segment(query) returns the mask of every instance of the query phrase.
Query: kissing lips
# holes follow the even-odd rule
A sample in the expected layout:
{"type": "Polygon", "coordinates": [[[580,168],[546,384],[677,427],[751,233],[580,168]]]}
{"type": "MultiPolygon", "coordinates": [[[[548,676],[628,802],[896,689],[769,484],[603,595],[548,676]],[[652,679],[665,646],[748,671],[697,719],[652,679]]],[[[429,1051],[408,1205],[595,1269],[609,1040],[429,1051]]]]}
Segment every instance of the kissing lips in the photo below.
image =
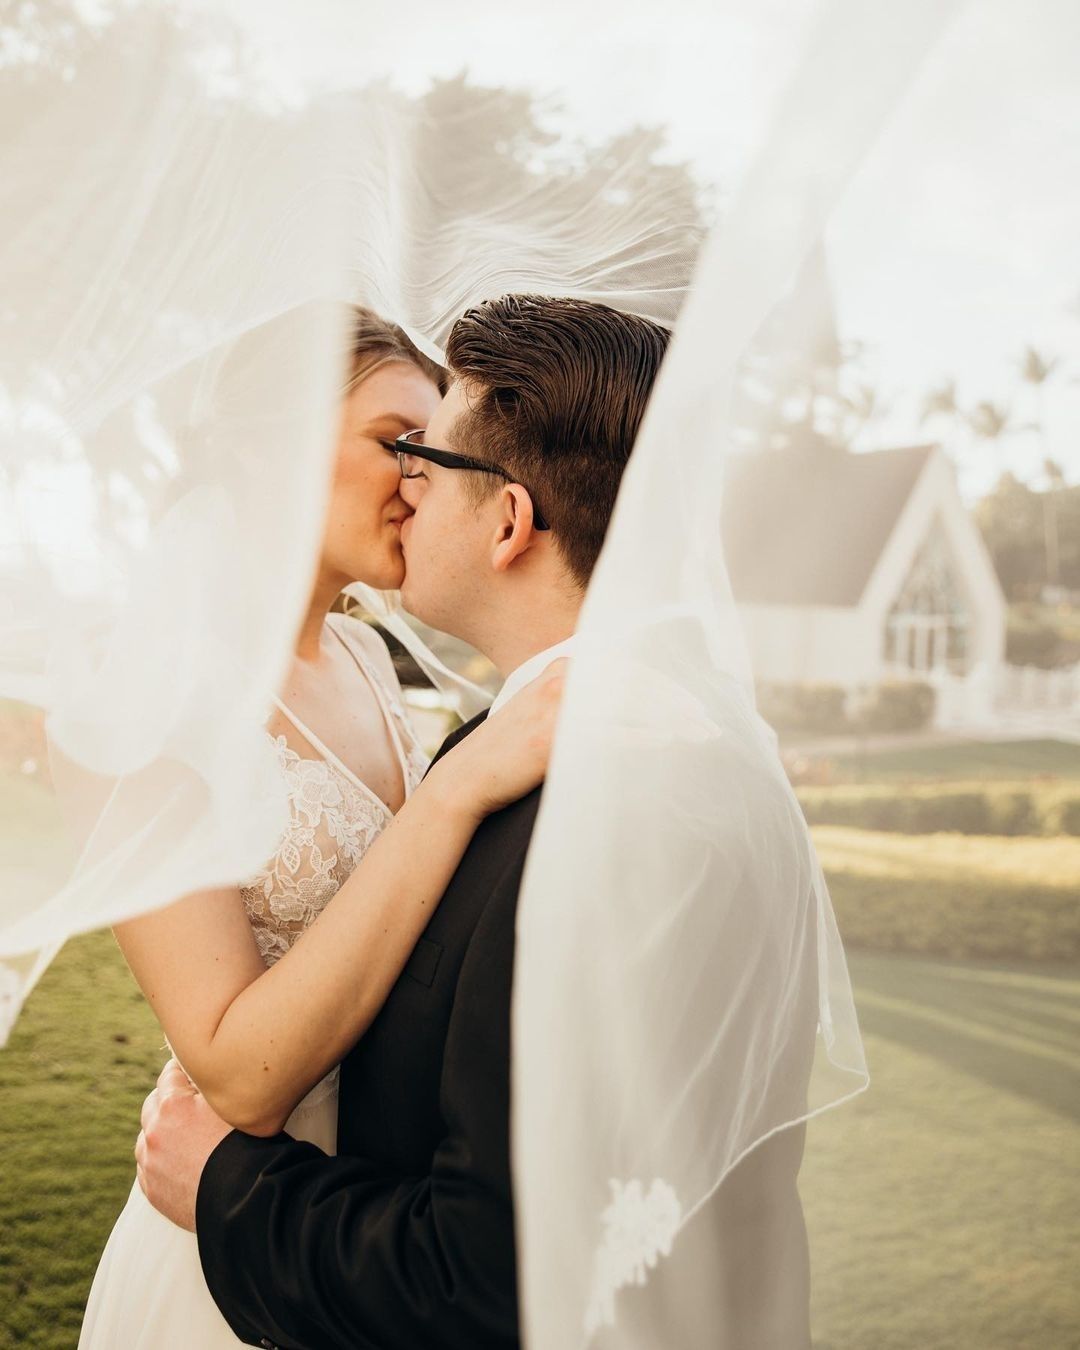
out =
{"type": "Polygon", "coordinates": [[[412,512],[395,516],[388,519],[387,524],[394,530],[397,542],[397,547],[403,551],[406,537],[406,530],[411,520],[412,512]]]}

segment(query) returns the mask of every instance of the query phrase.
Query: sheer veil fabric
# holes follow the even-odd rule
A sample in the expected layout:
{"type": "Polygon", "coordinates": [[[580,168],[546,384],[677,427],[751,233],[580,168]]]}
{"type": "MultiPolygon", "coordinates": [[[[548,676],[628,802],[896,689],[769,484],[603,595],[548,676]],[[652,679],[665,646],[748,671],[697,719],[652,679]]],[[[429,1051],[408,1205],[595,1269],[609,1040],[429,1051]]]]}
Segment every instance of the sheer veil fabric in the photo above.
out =
{"type": "Polygon", "coordinates": [[[533,1346],[614,1345],[624,1348],[801,1345],[807,1329],[805,1255],[782,1208],[770,1215],[770,1168],[797,1169],[801,1144],[779,1134],[864,1089],[869,1080],[843,951],[826,884],[769,730],[755,713],[748,661],[726,572],[718,518],[738,361],[786,288],[948,15],[943,6],[840,6],[814,28],[759,155],[704,252],[624,480],[614,525],[587,596],[556,749],[526,870],[515,972],[513,1129],[525,1321],[533,1346]],[[738,1180],[726,1197],[724,1181],[745,1158],[738,1180]]]}
{"type": "MultiPolygon", "coordinates": [[[[0,694],[45,713],[52,769],[25,784],[31,805],[2,844],[18,865],[0,903],[0,1037],[49,958],[67,938],[251,873],[273,850],[285,817],[261,728],[312,579],[348,338],[348,304],[361,302],[398,321],[433,355],[466,305],[511,290],[580,295],[678,324],[591,588],[521,899],[513,1008],[512,1131],[524,1340],[533,1350],[654,1345],[771,1344],[732,1291],[712,1279],[716,1225],[703,1237],[694,1221],[750,1152],[868,1082],[855,1010],[827,889],[770,733],[758,717],[718,526],[736,370],[956,6],[936,0],[793,3],[776,64],[791,76],[730,182],[720,220],[702,247],[705,208],[648,134],[634,134],[634,91],[611,79],[628,130],[597,145],[552,131],[521,135],[522,95],[442,77],[437,38],[453,22],[444,7],[338,4],[252,9],[237,46],[195,6],[81,8],[61,1],[4,49],[0,194],[11,229],[1,248],[0,694]],[[350,88],[327,94],[267,73],[251,36],[280,16],[352,52],[350,88]]],[[[544,31],[593,85],[636,43],[671,103],[693,96],[698,120],[708,126],[712,93],[680,79],[680,51],[716,39],[712,7],[687,0],[658,18],[631,4],[618,44],[572,3],[544,5],[544,31]]],[[[475,33],[489,69],[501,43],[511,72],[520,38],[504,8],[475,33]]],[[[783,1287],[783,1239],[764,1231],[750,1276],[783,1287]]],[[[361,598],[402,629],[393,596],[361,598]]],[[[753,26],[754,5],[727,15],[753,26]]]]}

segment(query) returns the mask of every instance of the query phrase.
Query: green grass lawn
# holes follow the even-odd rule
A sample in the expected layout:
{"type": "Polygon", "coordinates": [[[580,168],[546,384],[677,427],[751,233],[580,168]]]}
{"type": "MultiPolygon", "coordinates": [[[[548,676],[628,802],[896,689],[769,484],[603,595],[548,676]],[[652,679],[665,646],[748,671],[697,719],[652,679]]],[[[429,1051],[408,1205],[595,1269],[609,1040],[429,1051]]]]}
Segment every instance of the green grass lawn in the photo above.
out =
{"type": "Polygon", "coordinates": [[[1080,1345],[1080,1285],[1076,1278],[1080,1221],[1080,967],[1055,971],[944,962],[857,953],[851,963],[872,1076],[868,1093],[811,1123],[803,1182],[814,1264],[814,1323],[816,1350],[1073,1350],[1080,1345]]]}
{"type": "Polygon", "coordinates": [[[1050,776],[1073,780],[1080,779],[1080,745],[1051,740],[985,742],[975,741],[906,749],[874,750],[871,736],[864,753],[837,755],[834,760],[838,781],[877,782],[998,779],[1020,780],[1050,776]]]}
{"type": "MultiPolygon", "coordinates": [[[[1080,1295],[1074,1289],[1075,1252],[1080,1249],[1080,964],[1064,969],[979,965],[855,953],[852,967],[874,1080],[870,1092],[812,1124],[803,1188],[813,1243],[815,1344],[821,1350],[1060,1350],[1080,1346],[1080,1295]]],[[[72,1348],[94,1264],[131,1182],[139,1107],[163,1060],[161,1037],[108,936],[99,934],[73,942],[42,980],[0,1061],[0,1347],[72,1348]]]]}
{"type": "Polygon", "coordinates": [[[47,973],[25,1007],[7,1048],[0,1050],[0,1347],[74,1347],[95,1262],[134,1177],[133,1148],[141,1105],[166,1058],[162,1034],[122,961],[110,934],[97,934],[71,942],[47,973]]]}

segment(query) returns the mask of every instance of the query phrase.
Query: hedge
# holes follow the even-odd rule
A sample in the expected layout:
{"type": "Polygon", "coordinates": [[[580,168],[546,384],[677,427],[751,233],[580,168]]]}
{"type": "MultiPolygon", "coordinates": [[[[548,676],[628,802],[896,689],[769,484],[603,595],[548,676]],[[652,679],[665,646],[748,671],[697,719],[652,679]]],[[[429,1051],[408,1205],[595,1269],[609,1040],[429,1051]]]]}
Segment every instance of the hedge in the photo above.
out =
{"type": "Polygon", "coordinates": [[[837,684],[762,684],[757,691],[757,705],[761,716],[778,734],[815,735],[830,735],[852,730],[846,713],[847,695],[846,690],[837,684]]]}
{"type": "Polygon", "coordinates": [[[1058,785],[991,783],[906,786],[902,785],[855,785],[799,788],[797,794],[807,821],[812,825],[834,825],[886,832],[919,835],[949,832],[967,835],[1006,836],[1080,836],[1080,784],[1058,785]]]}
{"type": "Polygon", "coordinates": [[[855,728],[868,733],[895,733],[921,730],[929,725],[934,713],[936,702],[936,691],[927,683],[890,681],[875,686],[861,703],[852,720],[855,728]]]}
{"type": "Polygon", "coordinates": [[[828,882],[842,938],[849,947],[884,952],[907,952],[961,959],[995,959],[1070,962],[1080,959],[1080,841],[1074,839],[974,838],[957,835],[916,838],[821,826],[813,834],[828,882]]]}
{"type": "Polygon", "coordinates": [[[916,681],[887,681],[864,691],[858,698],[851,698],[848,691],[840,685],[824,683],[775,684],[763,683],[757,689],[757,705],[762,717],[782,736],[820,736],[863,733],[896,733],[920,730],[931,722],[937,697],[931,685],[916,681]]]}

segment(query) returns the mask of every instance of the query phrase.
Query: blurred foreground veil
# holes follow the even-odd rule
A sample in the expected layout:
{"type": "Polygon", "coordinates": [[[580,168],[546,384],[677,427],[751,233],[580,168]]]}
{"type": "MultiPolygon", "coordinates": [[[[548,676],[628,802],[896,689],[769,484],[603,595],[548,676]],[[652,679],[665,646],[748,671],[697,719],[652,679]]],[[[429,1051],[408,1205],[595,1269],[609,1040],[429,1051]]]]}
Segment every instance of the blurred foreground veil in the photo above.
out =
{"type": "MultiPolygon", "coordinates": [[[[864,1088],[867,1078],[850,986],[827,890],[769,731],[757,716],[719,532],[735,373],[954,7],[937,0],[796,5],[782,65],[792,72],[695,266],[699,221],[644,137],[614,137],[592,158],[580,143],[559,158],[558,137],[521,148],[504,128],[516,96],[449,81],[425,94],[441,29],[464,22],[432,6],[320,5],[309,22],[350,48],[352,90],[311,96],[242,61],[196,7],[68,6],[31,5],[0,46],[0,195],[6,227],[0,254],[0,694],[45,714],[52,768],[21,785],[24,808],[0,841],[0,1037],[49,958],[67,937],[248,875],[275,846],[286,808],[262,725],[311,586],[347,357],[350,304],[364,304],[399,322],[433,355],[466,305],[513,289],[582,296],[678,324],[589,594],[519,909],[513,1014],[512,1133],[523,1337],[529,1349],[798,1346],[806,1341],[806,1241],[791,1196],[806,1118],[864,1088]]],[[[708,9],[689,0],[648,25],[631,5],[621,55],[637,40],[672,101],[688,97],[678,58],[708,9]]],[[[612,34],[569,3],[544,6],[545,37],[562,35],[587,82],[611,66],[612,34]]],[[[504,5],[483,27],[485,51],[527,42],[504,5]]],[[[711,90],[692,92],[707,126],[711,90]]]]}
{"type": "MultiPolygon", "coordinates": [[[[840,3],[825,7],[810,27],[768,132],[705,248],[625,477],[613,526],[586,598],[557,744],[526,870],[515,963],[513,1123],[524,1322],[529,1346],[770,1350],[809,1346],[809,1273],[805,1231],[795,1188],[807,1119],[865,1089],[868,1077],[843,951],[825,880],[770,731],[755,712],[751,674],[724,562],[720,520],[725,474],[734,459],[737,374],[856,171],[955,7],[840,3]]],[[[755,521],[736,520],[744,548],[755,521]]]]}

